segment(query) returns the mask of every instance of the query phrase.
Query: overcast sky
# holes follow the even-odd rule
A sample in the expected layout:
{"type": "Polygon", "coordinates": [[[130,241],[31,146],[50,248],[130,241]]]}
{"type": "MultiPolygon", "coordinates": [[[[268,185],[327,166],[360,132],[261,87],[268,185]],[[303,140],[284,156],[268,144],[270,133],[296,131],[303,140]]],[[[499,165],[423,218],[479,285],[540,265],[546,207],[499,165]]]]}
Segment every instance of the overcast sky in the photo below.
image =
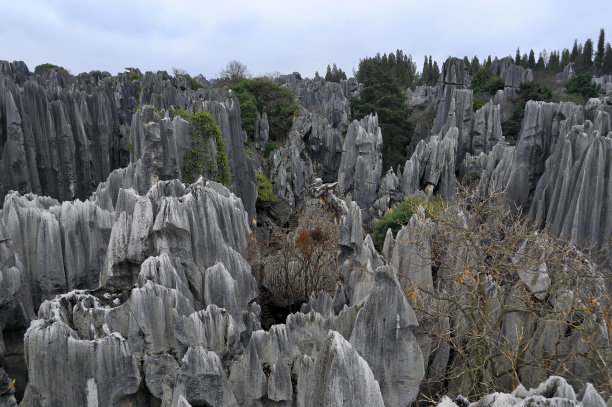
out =
{"type": "Polygon", "coordinates": [[[24,60],[32,72],[36,65],[47,62],[63,66],[74,74],[99,69],[115,74],[127,67],[138,67],[144,72],[180,68],[193,75],[201,73],[208,78],[215,77],[228,61],[236,59],[246,64],[250,72],[255,75],[277,71],[284,73],[298,71],[311,78],[317,70],[324,75],[327,64],[335,63],[350,75],[361,58],[400,49],[414,57],[420,71],[424,55],[429,54],[440,63],[449,56],[478,56],[481,60],[489,55],[503,56],[515,53],[517,47],[528,52],[532,47],[537,55],[542,50],[570,48],[575,38],[582,42],[591,37],[596,44],[600,28],[605,28],[608,43],[612,38],[612,0],[588,1],[563,0],[455,1],[397,1],[393,0],[361,1],[313,0],[309,1],[157,0],[0,0],[0,60],[24,60]]]}

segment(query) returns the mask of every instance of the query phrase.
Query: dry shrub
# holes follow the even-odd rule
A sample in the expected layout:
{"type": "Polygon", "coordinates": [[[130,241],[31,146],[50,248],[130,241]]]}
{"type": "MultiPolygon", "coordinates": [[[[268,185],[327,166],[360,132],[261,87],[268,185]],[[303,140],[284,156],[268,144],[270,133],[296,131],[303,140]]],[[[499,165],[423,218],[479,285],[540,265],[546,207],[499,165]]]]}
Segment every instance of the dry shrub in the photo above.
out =
{"type": "Polygon", "coordinates": [[[551,375],[563,376],[578,390],[590,381],[605,398],[610,396],[612,388],[612,352],[610,348],[612,327],[609,294],[603,274],[588,256],[571,245],[541,230],[536,230],[515,210],[508,207],[498,195],[482,198],[465,191],[446,211],[436,215],[433,224],[424,221],[418,224],[429,241],[397,241],[395,245],[411,245],[416,253],[429,260],[434,284],[417,286],[408,276],[400,275],[400,281],[420,321],[419,336],[427,365],[427,377],[421,387],[420,402],[438,401],[443,394],[462,395],[474,400],[494,391],[512,391],[520,382],[527,387],[535,387],[551,375]]]}

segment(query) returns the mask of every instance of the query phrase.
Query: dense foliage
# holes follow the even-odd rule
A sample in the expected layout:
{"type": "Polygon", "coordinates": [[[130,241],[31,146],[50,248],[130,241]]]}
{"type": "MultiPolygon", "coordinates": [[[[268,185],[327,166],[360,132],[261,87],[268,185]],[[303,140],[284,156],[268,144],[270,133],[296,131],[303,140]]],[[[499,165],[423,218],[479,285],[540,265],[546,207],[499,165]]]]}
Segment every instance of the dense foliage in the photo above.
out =
{"type": "Polygon", "coordinates": [[[210,113],[205,111],[199,111],[195,113],[189,113],[184,110],[179,109],[173,110],[173,114],[179,115],[192,123],[190,133],[192,137],[191,148],[185,155],[183,159],[182,176],[183,183],[192,183],[196,181],[198,177],[202,175],[207,176],[211,179],[222,184],[231,189],[231,173],[229,167],[228,159],[225,149],[225,141],[221,136],[221,131],[210,113]],[[210,147],[216,144],[216,154],[213,155],[210,147]]]}
{"type": "Polygon", "coordinates": [[[327,67],[325,78],[326,81],[339,82],[342,80],[346,80],[347,76],[345,72],[341,69],[337,67],[335,63],[334,63],[332,68],[329,64],[327,67]]]}
{"type": "Polygon", "coordinates": [[[412,126],[408,120],[411,112],[406,102],[406,97],[392,67],[397,67],[397,64],[389,64],[388,60],[377,55],[373,58],[367,58],[360,61],[357,78],[363,87],[359,96],[352,97],[349,102],[353,119],[359,119],[371,113],[377,113],[383,139],[383,171],[404,163],[407,158],[406,153],[406,147],[410,141],[412,133],[412,126]]]}
{"type": "Polygon", "coordinates": [[[497,90],[503,90],[504,86],[504,82],[502,78],[492,73],[489,69],[482,67],[475,72],[472,78],[470,88],[476,93],[484,93],[490,95],[494,95],[497,90]]]}
{"type": "Polygon", "coordinates": [[[436,61],[432,61],[432,57],[430,54],[428,59],[426,55],[421,76],[421,80],[422,84],[432,86],[436,84],[438,80],[440,75],[440,71],[438,65],[436,61]]]}
{"type": "Polygon", "coordinates": [[[592,82],[592,76],[589,74],[580,74],[569,79],[566,84],[566,91],[571,94],[576,94],[581,95],[585,99],[599,96],[599,85],[592,82]]]}
{"type": "Polygon", "coordinates": [[[241,104],[241,116],[243,124],[243,129],[252,136],[254,133],[254,128],[257,112],[261,113],[266,112],[268,116],[269,130],[269,136],[272,141],[281,141],[285,139],[292,125],[293,118],[299,114],[299,107],[296,102],[293,94],[288,90],[278,86],[269,81],[260,78],[251,80],[246,79],[236,84],[230,86],[237,96],[241,104]],[[255,110],[253,110],[253,100],[255,105],[255,110]]]}
{"type": "Polygon", "coordinates": [[[35,67],[34,72],[34,74],[41,75],[51,70],[51,69],[55,69],[59,70],[62,74],[69,74],[69,73],[64,67],[56,65],[49,63],[45,63],[39,65],[35,67]]]}
{"type": "Polygon", "coordinates": [[[258,189],[257,201],[257,205],[262,208],[269,208],[273,203],[277,202],[278,198],[274,192],[270,181],[264,174],[260,173],[256,173],[256,177],[258,189]]]}
{"type": "Polygon", "coordinates": [[[378,250],[382,249],[388,228],[391,228],[394,237],[403,225],[407,224],[412,216],[417,210],[420,205],[424,208],[426,217],[433,218],[438,213],[446,209],[446,204],[437,194],[430,197],[418,196],[411,196],[407,197],[397,206],[388,211],[383,217],[376,222],[371,236],[375,246],[378,250]]]}
{"type": "Polygon", "coordinates": [[[517,90],[517,98],[510,119],[502,123],[502,130],[505,137],[509,139],[512,139],[517,137],[520,131],[521,123],[524,116],[525,105],[529,100],[550,102],[553,94],[549,88],[535,81],[529,81],[525,82],[522,82],[517,90]]]}
{"type": "Polygon", "coordinates": [[[190,77],[190,82],[192,90],[194,90],[194,91],[198,89],[203,88],[203,85],[196,79],[192,77],[190,77]]]}
{"type": "Polygon", "coordinates": [[[254,95],[248,90],[248,80],[246,80],[234,85],[229,85],[238,99],[240,105],[242,129],[246,132],[249,139],[253,138],[255,129],[255,125],[257,117],[257,103],[254,95]]]}

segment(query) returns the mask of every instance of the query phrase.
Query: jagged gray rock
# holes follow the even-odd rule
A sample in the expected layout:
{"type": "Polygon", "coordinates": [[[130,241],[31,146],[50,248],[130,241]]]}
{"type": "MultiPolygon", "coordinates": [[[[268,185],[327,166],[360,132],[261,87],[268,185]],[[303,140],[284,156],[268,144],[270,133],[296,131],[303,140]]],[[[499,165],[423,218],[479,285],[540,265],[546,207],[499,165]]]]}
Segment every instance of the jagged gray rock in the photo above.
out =
{"type": "Polygon", "coordinates": [[[497,76],[501,77],[504,82],[504,93],[508,96],[514,96],[516,88],[520,87],[520,83],[533,80],[533,71],[529,68],[526,69],[519,65],[516,65],[511,57],[506,57],[499,60],[495,58],[488,69],[497,76]]]}
{"type": "Polygon", "coordinates": [[[501,123],[500,106],[495,104],[491,100],[474,113],[473,125],[470,136],[471,140],[471,145],[466,146],[466,151],[473,155],[477,155],[481,153],[488,153],[497,143],[501,142],[505,139],[502,134],[501,123]]]}
{"type": "Polygon", "coordinates": [[[424,108],[434,101],[438,94],[439,88],[434,86],[423,85],[421,86],[416,86],[414,91],[408,90],[408,95],[409,105],[413,107],[424,108]]]}
{"type": "Polygon", "coordinates": [[[354,120],[349,126],[344,143],[338,178],[338,193],[343,194],[352,193],[352,198],[364,212],[364,218],[368,219],[371,216],[368,211],[375,201],[382,170],[382,134],[378,124],[378,117],[370,115],[358,121],[354,120]]]}
{"type": "Polygon", "coordinates": [[[294,118],[292,130],[298,133],[307,147],[312,163],[314,172],[320,176],[323,182],[328,183],[335,182],[338,178],[338,174],[343,148],[343,140],[341,132],[330,125],[325,117],[303,110],[301,116],[294,118]]]}
{"type": "Polygon", "coordinates": [[[310,370],[310,380],[306,387],[305,394],[310,395],[304,402],[303,406],[343,406],[347,405],[384,406],[379,386],[367,363],[339,333],[332,331],[326,338],[321,355],[310,370]]]}
{"type": "MultiPolygon", "coordinates": [[[[540,384],[537,388],[528,390],[521,384],[510,394],[498,392],[486,395],[478,401],[468,405],[471,407],[491,407],[514,406],[541,405],[554,407],[569,406],[602,407],[606,405],[602,397],[598,394],[589,382],[582,391],[582,397],[577,397],[573,388],[562,377],[554,376],[550,376],[546,381],[540,384]]],[[[448,396],[444,396],[444,398],[438,403],[438,407],[457,407],[461,405],[467,405],[465,397],[459,396],[454,403],[448,396]]]]}
{"type": "Polygon", "coordinates": [[[529,215],[540,225],[548,224],[554,234],[579,246],[596,251],[612,238],[612,214],[609,210],[612,206],[612,185],[605,175],[611,170],[612,156],[612,137],[609,132],[606,138],[587,120],[584,125],[574,126],[571,131],[562,136],[557,143],[554,151],[547,160],[545,169],[535,188],[533,203],[529,215]]]}
{"type": "Polygon", "coordinates": [[[422,186],[431,185],[439,192],[443,199],[450,199],[454,194],[456,182],[455,181],[456,155],[458,131],[457,127],[452,127],[443,135],[434,135],[426,142],[422,140],[417,146],[411,158],[405,163],[403,172],[401,176],[401,190],[406,196],[413,195],[420,190],[422,186]]]}
{"type": "Polygon", "coordinates": [[[463,90],[469,87],[471,79],[469,73],[462,60],[455,58],[449,58],[444,62],[438,85],[438,91],[435,108],[436,112],[435,120],[432,130],[432,134],[439,133],[446,122],[448,117],[451,105],[451,101],[455,90],[463,90]]]}
{"type": "Polygon", "coordinates": [[[271,154],[270,161],[270,180],[274,191],[276,195],[286,200],[290,205],[293,210],[300,207],[304,201],[307,187],[311,184],[314,179],[311,161],[301,136],[297,131],[292,131],[289,136],[289,141],[279,148],[275,149],[271,154]]]}
{"type": "Polygon", "coordinates": [[[420,383],[424,376],[423,356],[413,332],[418,323],[416,317],[403,292],[395,275],[395,270],[387,265],[376,269],[372,291],[357,315],[350,342],[371,367],[374,375],[380,386],[385,405],[390,406],[409,406],[416,398],[420,383]]]}
{"type": "Polygon", "coordinates": [[[575,76],[575,71],[574,62],[570,62],[563,68],[562,72],[556,74],[556,77],[557,81],[562,82],[567,82],[567,80],[575,76]]]}
{"type": "Polygon", "coordinates": [[[0,131],[0,168],[4,174],[0,189],[0,200],[12,189],[23,193],[32,192],[64,200],[88,197],[98,183],[105,179],[112,170],[126,165],[129,159],[125,146],[126,128],[130,124],[135,105],[133,96],[137,89],[120,76],[115,82],[94,75],[74,78],[74,82],[69,84],[64,81],[57,70],[53,70],[44,77],[25,74],[27,67],[3,62],[3,71],[10,75],[0,74],[0,116],[5,124],[0,131]],[[96,86],[89,86],[89,81],[96,82],[96,86]]]}
{"type": "Polygon", "coordinates": [[[291,80],[281,78],[276,82],[293,91],[299,104],[311,112],[324,116],[334,128],[343,125],[348,124],[348,118],[350,114],[348,103],[349,98],[359,93],[359,86],[355,78],[344,80],[339,83],[333,82],[327,82],[320,78],[313,80],[296,80],[292,76],[291,80]]]}

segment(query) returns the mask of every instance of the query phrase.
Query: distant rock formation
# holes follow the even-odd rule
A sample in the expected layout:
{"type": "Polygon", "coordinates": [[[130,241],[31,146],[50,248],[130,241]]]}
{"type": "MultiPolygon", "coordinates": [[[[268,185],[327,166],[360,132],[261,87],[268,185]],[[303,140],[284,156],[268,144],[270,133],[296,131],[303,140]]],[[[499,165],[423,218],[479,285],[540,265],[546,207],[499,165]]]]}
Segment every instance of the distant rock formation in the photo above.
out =
{"type": "Polygon", "coordinates": [[[343,150],[338,177],[338,191],[342,194],[351,194],[352,198],[362,210],[366,211],[371,208],[376,198],[382,170],[382,134],[378,124],[378,116],[369,115],[358,121],[354,120],[349,126],[344,142],[343,150]]]}
{"type": "Polygon", "coordinates": [[[348,104],[348,99],[353,96],[359,93],[359,86],[355,78],[350,78],[339,83],[335,82],[328,82],[319,77],[314,80],[288,80],[280,77],[276,82],[293,91],[299,104],[311,112],[324,116],[334,128],[343,125],[347,125],[349,121],[350,111],[348,104]]]}
{"type": "Polygon", "coordinates": [[[566,82],[570,79],[575,76],[575,69],[574,62],[570,62],[563,68],[562,72],[556,74],[556,77],[557,81],[565,83],[566,82]]]}
{"type": "Polygon", "coordinates": [[[508,96],[515,96],[516,90],[520,85],[521,82],[525,82],[533,80],[533,71],[529,68],[524,68],[520,65],[516,65],[511,57],[506,57],[499,60],[496,58],[493,60],[489,69],[493,73],[498,76],[501,77],[504,82],[504,93],[508,96]]]}
{"type": "MultiPolygon", "coordinates": [[[[95,71],[66,79],[58,69],[52,69],[40,77],[29,73],[23,62],[9,63],[3,60],[0,64],[0,119],[7,123],[0,130],[0,169],[5,175],[0,185],[0,200],[11,190],[53,197],[61,201],[87,198],[114,169],[126,167],[130,161],[128,137],[133,133],[142,133],[145,123],[139,118],[133,123],[132,118],[140,103],[153,105],[157,109],[183,108],[190,111],[205,110],[211,112],[222,132],[233,178],[233,189],[243,200],[249,214],[254,217],[257,186],[255,180],[253,165],[246,156],[244,145],[246,137],[241,128],[239,103],[230,90],[193,91],[186,75],[173,77],[164,72],[153,73],[148,72],[137,80],[131,80],[129,73],[120,73],[115,77],[95,71]]],[[[189,146],[190,139],[184,136],[172,142],[178,143],[178,152],[184,152],[189,146]]],[[[167,138],[166,134],[157,137],[167,138]]]]}

